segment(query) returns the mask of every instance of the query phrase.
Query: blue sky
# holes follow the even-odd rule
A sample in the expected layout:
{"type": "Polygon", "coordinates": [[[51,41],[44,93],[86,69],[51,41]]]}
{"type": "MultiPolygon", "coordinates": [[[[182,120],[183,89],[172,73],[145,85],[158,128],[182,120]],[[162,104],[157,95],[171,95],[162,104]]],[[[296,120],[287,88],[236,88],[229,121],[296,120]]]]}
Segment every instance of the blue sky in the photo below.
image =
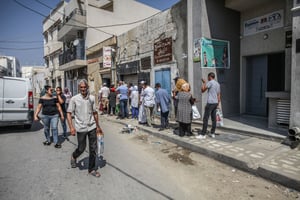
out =
{"type": "MultiPolygon", "coordinates": [[[[61,1],[59,0],[1,0],[0,13],[0,55],[13,56],[17,57],[19,59],[21,66],[35,65],[39,66],[44,65],[43,54],[43,45],[42,26],[42,22],[45,16],[49,15],[50,9],[38,2],[41,2],[53,8],[61,1]],[[16,1],[40,13],[40,15],[21,6],[16,1]]],[[[138,1],[158,9],[163,10],[168,8],[181,0],[138,0],[138,1]]]]}

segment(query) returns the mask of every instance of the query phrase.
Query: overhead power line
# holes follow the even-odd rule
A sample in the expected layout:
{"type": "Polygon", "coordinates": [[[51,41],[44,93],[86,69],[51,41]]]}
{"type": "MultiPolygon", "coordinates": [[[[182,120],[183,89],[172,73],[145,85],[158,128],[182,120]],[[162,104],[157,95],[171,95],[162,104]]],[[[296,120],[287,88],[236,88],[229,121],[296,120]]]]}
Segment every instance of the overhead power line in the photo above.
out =
{"type": "Polygon", "coordinates": [[[45,47],[39,47],[25,48],[14,48],[0,47],[0,49],[7,50],[31,50],[42,49],[45,47]]]}
{"type": "Polygon", "coordinates": [[[10,40],[0,40],[0,43],[41,43],[44,41],[24,41],[10,40]]]}

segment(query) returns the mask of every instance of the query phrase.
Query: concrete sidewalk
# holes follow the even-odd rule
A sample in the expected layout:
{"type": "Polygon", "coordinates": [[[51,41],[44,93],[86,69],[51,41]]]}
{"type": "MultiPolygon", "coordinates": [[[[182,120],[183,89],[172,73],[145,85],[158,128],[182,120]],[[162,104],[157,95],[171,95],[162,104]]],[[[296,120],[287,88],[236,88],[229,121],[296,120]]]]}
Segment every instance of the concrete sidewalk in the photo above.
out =
{"type": "MultiPolygon", "coordinates": [[[[250,136],[246,134],[237,134],[238,130],[245,131],[245,128],[237,127],[236,128],[232,127],[235,132],[231,133],[227,131],[221,132],[217,132],[215,138],[208,137],[204,140],[196,139],[195,136],[187,137],[180,137],[173,134],[173,129],[167,129],[162,131],[158,131],[158,128],[153,128],[138,124],[138,120],[128,119],[124,119],[120,120],[113,116],[100,115],[100,122],[103,118],[109,121],[125,125],[129,124],[141,130],[160,138],[167,140],[192,151],[200,153],[237,168],[254,174],[296,190],[300,191],[300,149],[292,149],[288,146],[281,143],[285,137],[274,134],[264,136],[262,132],[256,132],[257,134],[253,136],[250,136]],[[265,138],[270,138],[269,140],[265,138]]],[[[193,123],[192,129],[200,124],[193,123]]]]}

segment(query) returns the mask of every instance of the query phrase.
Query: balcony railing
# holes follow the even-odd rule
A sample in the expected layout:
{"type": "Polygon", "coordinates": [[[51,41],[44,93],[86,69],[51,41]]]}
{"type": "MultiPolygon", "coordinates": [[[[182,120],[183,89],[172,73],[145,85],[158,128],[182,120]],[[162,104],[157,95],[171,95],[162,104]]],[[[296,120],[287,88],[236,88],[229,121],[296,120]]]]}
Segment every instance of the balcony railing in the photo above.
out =
{"type": "Polygon", "coordinates": [[[63,23],[62,23],[58,26],[58,30],[59,30],[67,23],[72,19],[75,22],[79,22],[78,26],[84,26],[84,23],[83,21],[79,21],[75,18],[77,17],[72,17],[76,15],[82,16],[86,16],[86,10],[81,10],[77,8],[75,9],[67,16],[63,19],[63,23]],[[82,22],[83,24],[81,24],[82,22]]]}
{"type": "Polygon", "coordinates": [[[70,62],[74,60],[83,60],[85,59],[85,55],[84,48],[77,47],[73,47],[75,48],[69,49],[65,51],[59,55],[59,64],[60,66],[70,62]]]}

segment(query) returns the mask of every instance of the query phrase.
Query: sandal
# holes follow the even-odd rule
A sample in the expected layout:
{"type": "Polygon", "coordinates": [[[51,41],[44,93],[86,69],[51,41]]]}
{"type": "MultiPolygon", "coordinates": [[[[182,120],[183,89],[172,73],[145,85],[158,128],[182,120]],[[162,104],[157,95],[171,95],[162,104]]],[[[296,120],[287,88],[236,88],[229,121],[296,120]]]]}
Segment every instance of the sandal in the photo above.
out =
{"type": "Polygon", "coordinates": [[[89,175],[91,175],[97,178],[99,178],[101,176],[100,173],[94,170],[90,172],[89,171],[89,175]]]}

